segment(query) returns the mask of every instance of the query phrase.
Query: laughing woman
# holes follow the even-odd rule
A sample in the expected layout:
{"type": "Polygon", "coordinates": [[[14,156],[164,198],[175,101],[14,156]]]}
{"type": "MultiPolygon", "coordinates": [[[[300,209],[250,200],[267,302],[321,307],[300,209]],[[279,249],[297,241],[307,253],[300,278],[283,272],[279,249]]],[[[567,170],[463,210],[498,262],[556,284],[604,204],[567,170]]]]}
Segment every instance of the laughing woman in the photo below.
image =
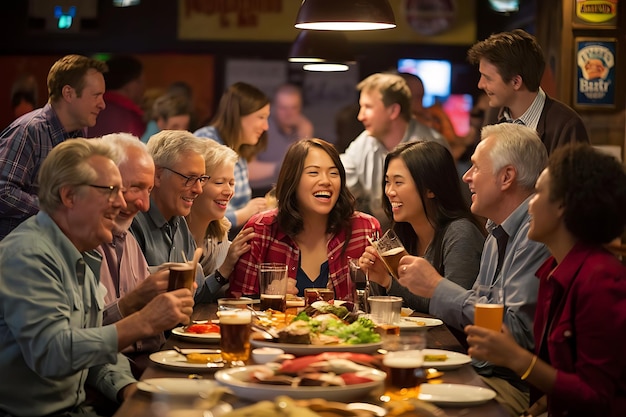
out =
{"type": "Polygon", "coordinates": [[[236,152],[226,146],[213,141],[206,141],[204,157],[206,168],[206,175],[211,178],[203,185],[203,192],[197,196],[186,220],[198,248],[202,248],[203,252],[200,261],[205,278],[205,287],[199,289],[197,300],[212,301],[224,295],[227,290],[228,279],[240,255],[248,251],[250,247],[248,241],[252,235],[252,229],[244,229],[237,235],[231,243],[228,239],[228,234],[231,224],[225,216],[226,211],[234,192],[234,168],[238,158],[236,152]]]}
{"type": "Polygon", "coordinates": [[[231,282],[230,290],[233,296],[260,294],[256,266],[263,262],[274,262],[288,264],[288,278],[302,296],[305,288],[333,288],[337,299],[344,299],[352,290],[349,278],[347,257],[358,258],[368,244],[367,238],[380,232],[380,225],[373,216],[354,211],[355,200],[346,186],[345,171],[335,148],[330,144],[320,139],[308,139],[294,143],[287,152],[280,171],[276,189],[279,208],[254,215],[245,226],[254,228],[254,235],[250,241],[251,250],[242,255],[237,264],[231,282]]]}
{"type": "MultiPolygon", "coordinates": [[[[387,155],[384,166],[385,177],[383,187],[386,198],[383,203],[386,214],[393,219],[393,228],[410,255],[422,256],[431,263],[442,276],[466,288],[471,288],[478,274],[484,239],[483,229],[471,213],[461,194],[460,183],[452,156],[446,148],[435,142],[413,142],[400,145],[387,155]]],[[[429,313],[429,299],[413,294],[388,273],[374,248],[370,245],[360,260],[361,268],[369,270],[369,279],[383,286],[389,295],[403,296],[405,305],[417,311],[429,313]]]]}

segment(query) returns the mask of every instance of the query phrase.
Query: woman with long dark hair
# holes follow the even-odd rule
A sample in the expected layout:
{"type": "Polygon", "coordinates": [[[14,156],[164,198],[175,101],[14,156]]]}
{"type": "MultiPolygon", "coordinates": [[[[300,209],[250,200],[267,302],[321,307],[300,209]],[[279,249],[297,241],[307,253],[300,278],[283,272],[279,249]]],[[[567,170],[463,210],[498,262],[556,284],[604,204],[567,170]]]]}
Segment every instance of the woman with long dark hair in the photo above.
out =
{"type": "Polygon", "coordinates": [[[250,242],[251,250],[240,257],[232,277],[230,291],[235,296],[260,294],[256,267],[263,262],[287,263],[289,277],[298,294],[303,295],[304,288],[316,287],[333,288],[336,299],[343,299],[353,293],[349,277],[347,257],[358,258],[368,244],[367,238],[380,233],[380,223],[372,216],[354,211],[355,200],[346,186],[345,171],[335,147],[322,139],[307,139],[294,143],[288,150],[279,174],[276,190],[279,207],[253,216],[245,226],[254,228],[254,234],[250,242]]]}
{"type": "MultiPolygon", "coordinates": [[[[382,185],[385,195],[383,202],[385,214],[393,221],[392,227],[402,242],[409,254],[426,258],[442,276],[466,288],[471,288],[478,274],[480,259],[484,242],[484,229],[471,213],[461,194],[460,183],[452,155],[445,147],[435,142],[411,142],[400,145],[387,155],[384,165],[385,178],[382,185]]],[[[388,294],[403,297],[405,305],[417,311],[428,313],[429,299],[415,295],[401,285],[391,276],[378,256],[374,248],[369,246],[359,261],[363,269],[369,269],[369,278],[386,289],[388,294]]]]}

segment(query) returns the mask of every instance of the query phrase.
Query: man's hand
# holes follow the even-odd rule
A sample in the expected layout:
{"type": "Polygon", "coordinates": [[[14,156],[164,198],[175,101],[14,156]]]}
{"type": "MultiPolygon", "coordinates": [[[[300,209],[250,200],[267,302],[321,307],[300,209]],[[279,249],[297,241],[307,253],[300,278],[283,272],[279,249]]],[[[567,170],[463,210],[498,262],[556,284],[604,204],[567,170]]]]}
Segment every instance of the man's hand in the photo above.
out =
{"type": "Polygon", "coordinates": [[[424,297],[431,298],[439,282],[443,279],[431,264],[423,258],[414,256],[405,256],[400,259],[398,270],[399,278],[398,282],[409,289],[413,293],[424,297]]]}
{"type": "Polygon", "coordinates": [[[153,329],[153,334],[157,334],[161,332],[172,328],[181,323],[188,324],[193,311],[194,301],[191,292],[186,288],[182,288],[177,290],[164,293],[157,296],[142,309],[139,312],[142,322],[153,329]]]}
{"type": "Polygon", "coordinates": [[[118,302],[118,307],[124,317],[138,311],[142,308],[158,295],[167,291],[169,276],[169,270],[165,269],[150,275],[144,280],[140,282],[138,286],[132,291],[121,298],[118,302]]]}

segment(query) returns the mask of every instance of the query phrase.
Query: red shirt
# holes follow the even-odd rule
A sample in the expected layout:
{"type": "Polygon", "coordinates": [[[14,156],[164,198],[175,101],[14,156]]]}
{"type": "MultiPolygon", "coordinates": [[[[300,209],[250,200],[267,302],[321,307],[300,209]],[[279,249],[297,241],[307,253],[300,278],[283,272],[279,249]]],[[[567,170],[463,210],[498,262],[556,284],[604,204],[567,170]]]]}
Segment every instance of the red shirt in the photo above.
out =
{"type": "Polygon", "coordinates": [[[537,354],[558,370],[553,392],[548,393],[549,416],[626,416],[626,268],[612,254],[601,248],[577,243],[558,266],[553,257],[549,258],[537,272],[540,282],[534,326],[537,354]]]}
{"type": "Polygon", "coordinates": [[[106,104],[106,108],[100,112],[97,118],[96,125],[88,129],[88,137],[96,137],[113,133],[124,132],[132,134],[140,138],[145,131],[146,125],[143,119],[143,112],[141,108],[130,99],[120,94],[113,91],[108,91],[104,93],[104,99],[106,104]]]}
{"type": "MultiPolygon", "coordinates": [[[[243,228],[253,227],[255,235],[249,242],[252,249],[240,257],[230,278],[230,291],[232,296],[245,295],[259,295],[257,268],[260,263],[267,262],[283,263],[288,265],[288,277],[296,279],[299,262],[300,251],[296,242],[283,231],[275,221],[277,209],[254,215],[243,228]]],[[[327,244],[329,269],[329,281],[333,285],[336,299],[341,299],[349,294],[351,290],[347,260],[349,258],[359,258],[369,244],[367,238],[381,232],[379,223],[373,216],[355,211],[351,219],[352,233],[344,253],[343,251],[346,235],[343,230],[332,236],[327,244]]]]}

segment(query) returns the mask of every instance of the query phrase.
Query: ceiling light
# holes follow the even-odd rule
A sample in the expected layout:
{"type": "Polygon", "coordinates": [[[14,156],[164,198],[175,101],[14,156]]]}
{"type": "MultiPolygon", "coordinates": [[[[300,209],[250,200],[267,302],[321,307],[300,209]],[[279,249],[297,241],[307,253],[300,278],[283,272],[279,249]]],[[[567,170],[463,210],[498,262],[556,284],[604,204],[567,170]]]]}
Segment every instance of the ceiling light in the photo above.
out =
{"type": "Polygon", "coordinates": [[[347,71],[349,68],[349,66],[345,64],[335,63],[310,63],[302,66],[305,71],[320,72],[338,72],[347,71]]]}
{"type": "Polygon", "coordinates": [[[295,40],[289,52],[288,58],[290,62],[301,63],[336,63],[347,64],[356,62],[348,41],[344,33],[332,31],[301,31],[295,40]]]}
{"type": "Polygon", "coordinates": [[[347,31],[370,30],[387,29],[396,27],[394,13],[387,0],[303,0],[297,16],[295,27],[300,29],[315,30],[331,30],[347,31]]]}

